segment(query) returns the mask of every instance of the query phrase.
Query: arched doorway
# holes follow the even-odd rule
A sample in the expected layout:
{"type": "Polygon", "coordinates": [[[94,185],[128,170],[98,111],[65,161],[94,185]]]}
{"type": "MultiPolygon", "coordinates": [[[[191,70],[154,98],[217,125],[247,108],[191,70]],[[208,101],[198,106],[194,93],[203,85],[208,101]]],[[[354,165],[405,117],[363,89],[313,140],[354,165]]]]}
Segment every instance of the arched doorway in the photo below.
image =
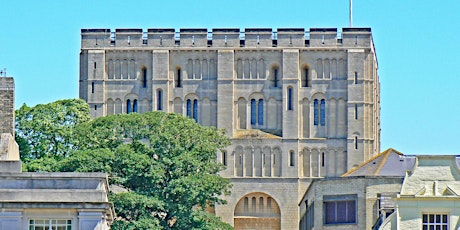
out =
{"type": "Polygon", "coordinates": [[[277,230],[281,229],[280,208],[276,201],[270,196],[264,193],[252,193],[246,195],[240,199],[235,208],[234,215],[234,226],[235,230],[277,230]]]}

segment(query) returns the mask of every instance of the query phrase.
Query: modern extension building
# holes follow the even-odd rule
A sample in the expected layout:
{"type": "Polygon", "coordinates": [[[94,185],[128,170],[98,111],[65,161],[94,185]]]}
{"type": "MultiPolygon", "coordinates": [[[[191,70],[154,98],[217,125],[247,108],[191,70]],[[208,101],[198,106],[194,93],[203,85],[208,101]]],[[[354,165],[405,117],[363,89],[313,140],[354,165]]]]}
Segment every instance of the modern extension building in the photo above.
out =
{"type": "Polygon", "coordinates": [[[233,187],[231,196],[226,197],[228,204],[215,207],[215,213],[239,229],[299,229],[299,203],[314,178],[337,177],[371,158],[380,151],[380,89],[377,60],[371,30],[367,28],[343,28],[340,32],[335,28],[280,28],[275,31],[263,27],[242,30],[238,29],[181,29],[177,31],[173,29],[115,29],[82,29],[80,61],[80,97],[90,105],[93,117],[132,112],[162,111],[183,114],[203,125],[225,129],[233,144],[218,154],[218,159],[228,168],[220,174],[232,180],[233,187]]]}

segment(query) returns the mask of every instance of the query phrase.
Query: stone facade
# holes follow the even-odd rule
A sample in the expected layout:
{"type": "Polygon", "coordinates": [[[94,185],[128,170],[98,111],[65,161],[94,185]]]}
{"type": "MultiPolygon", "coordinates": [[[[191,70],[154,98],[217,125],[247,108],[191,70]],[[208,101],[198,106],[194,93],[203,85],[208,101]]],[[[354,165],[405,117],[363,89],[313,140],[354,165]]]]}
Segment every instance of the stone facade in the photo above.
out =
{"type": "Polygon", "coordinates": [[[2,105],[0,108],[0,134],[5,133],[9,133],[14,137],[14,126],[15,120],[14,113],[15,107],[14,109],[15,100],[14,89],[15,91],[14,79],[11,77],[0,77],[0,104],[2,105]]]}
{"type": "Polygon", "coordinates": [[[345,28],[339,32],[334,28],[312,28],[307,31],[301,28],[282,28],[275,30],[263,28],[248,28],[243,32],[238,29],[197,29],[149,29],[145,32],[141,29],[82,29],[80,61],[80,97],[90,105],[92,116],[97,117],[113,114],[158,110],[183,114],[203,125],[225,129],[233,144],[216,157],[228,168],[220,174],[231,179],[234,186],[227,205],[216,207],[215,212],[226,221],[242,229],[266,229],[271,227],[258,225],[263,221],[244,222],[243,218],[269,218],[274,229],[297,229],[299,220],[298,203],[313,178],[339,176],[380,152],[380,88],[377,60],[370,28],[345,28]],[[267,211],[269,199],[271,207],[279,207],[281,212],[267,211]],[[240,203],[244,208],[246,197],[248,208],[237,212],[240,203]],[[258,211],[249,212],[254,200],[258,211]]]}

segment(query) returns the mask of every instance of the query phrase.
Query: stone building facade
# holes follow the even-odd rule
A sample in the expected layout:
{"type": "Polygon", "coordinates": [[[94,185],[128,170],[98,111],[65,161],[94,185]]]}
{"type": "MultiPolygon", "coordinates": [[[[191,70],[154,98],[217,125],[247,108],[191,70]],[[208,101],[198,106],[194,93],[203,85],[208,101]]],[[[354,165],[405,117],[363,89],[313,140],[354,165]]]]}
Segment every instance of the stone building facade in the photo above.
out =
{"type": "Polygon", "coordinates": [[[0,124],[0,167],[0,229],[29,229],[33,230],[52,229],[97,230],[108,230],[115,216],[113,205],[108,199],[108,176],[104,173],[76,173],[72,172],[58,173],[22,172],[22,167],[18,145],[14,139],[14,122],[15,118],[14,103],[15,92],[14,79],[10,77],[0,77],[0,113],[1,117],[0,124]]]}
{"type": "Polygon", "coordinates": [[[92,117],[98,117],[113,114],[158,110],[183,114],[203,125],[225,129],[233,144],[218,154],[218,160],[228,167],[221,175],[231,179],[234,186],[227,205],[216,207],[215,213],[239,229],[297,229],[299,225],[299,208],[298,204],[313,178],[339,176],[380,152],[380,89],[377,60],[371,30],[367,28],[343,28],[340,32],[335,28],[281,28],[276,30],[261,28],[250,28],[243,31],[239,29],[181,29],[177,32],[173,29],[117,29],[113,32],[109,29],[82,29],[79,94],[91,107],[92,117]]]}
{"type": "Polygon", "coordinates": [[[15,111],[14,104],[14,92],[15,88],[14,79],[11,77],[0,77],[0,102],[2,106],[0,108],[0,134],[5,133],[9,133],[14,137],[14,130],[15,122],[14,109],[15,111]]]}

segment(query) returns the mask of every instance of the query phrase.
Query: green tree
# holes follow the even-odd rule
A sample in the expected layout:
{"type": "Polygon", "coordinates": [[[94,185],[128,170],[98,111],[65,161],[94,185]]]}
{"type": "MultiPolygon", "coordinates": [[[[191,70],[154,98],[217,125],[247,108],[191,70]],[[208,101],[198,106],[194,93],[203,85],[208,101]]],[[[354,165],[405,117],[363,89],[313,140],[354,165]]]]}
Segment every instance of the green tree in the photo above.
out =
{"type": "Polygon", "coordinates": [[[64,158],[58,160],[50,154],[41,154],[42,158],[31,160],[26,166],[29,171],[59,171],[104,172],[109,173],[110,184],[123,188],[124,192],[109,195],[110,199],[114,203],[118,218],[113,225],[113,229],[231,229],[230,225],[222,222],[220,218],[206,212],[206,207],[218,203],[226,203],[221,197],[228,194],[231,187],[230,181],[218,175],[219,171],[223,170],[224,166],[216,162],[216,152],[222,149],[230,143],[222,131],[214,128],[200,126],[194,121],[180,115],[160,112],[151,112],[144,114],[115,115],[99,118],[73,126],[72,130],[73,136],[69,143],[78,143],[78,147],[74,146],[66,153],[64,158]]]}
{"type": "Polygon", "coordinates": [[[19,145],[21,154],[21,158],[25,163],[32,159],[39,159],[45,156],[60,158],[65,156],[70,151],[78,148],[78,143],[74,137],[75,127],[82,123],[86,122],[90,120],[89,106],[86,102],[80,99],[70,99],[66,100],[61,100],[47,104],[40,104],[33,107],[29,107],[24,103],[20,109],[16,110],[16,139],[19,145]]]}

